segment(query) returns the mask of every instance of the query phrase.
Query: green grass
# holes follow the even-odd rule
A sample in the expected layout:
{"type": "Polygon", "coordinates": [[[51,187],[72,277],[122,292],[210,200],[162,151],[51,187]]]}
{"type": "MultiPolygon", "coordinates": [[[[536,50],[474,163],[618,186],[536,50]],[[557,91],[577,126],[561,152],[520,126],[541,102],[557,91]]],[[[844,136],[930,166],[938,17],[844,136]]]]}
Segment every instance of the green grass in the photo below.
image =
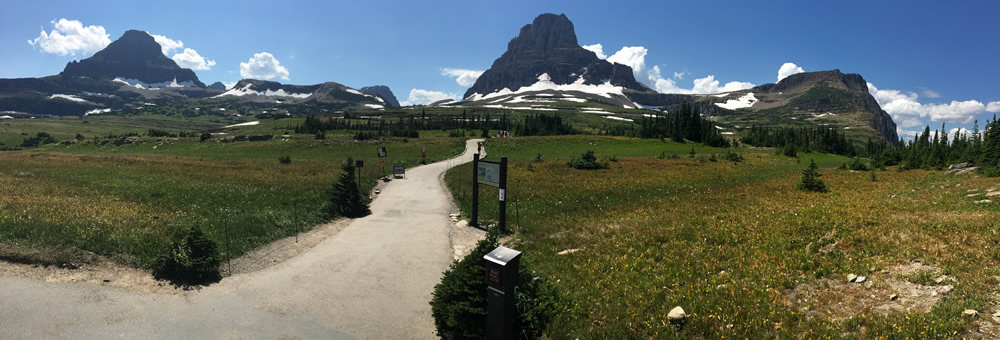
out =
{"type": "MultiPolygon", "coordinates": [[[[998,210],[964,199],[965,189],[990,186],[988,179],[946,176],[925,171],[880,172],[878,182],[870,182],[869,173],[831,170],[849,159],[839,156],[807,154],[798,159],[775,155],[772,150],[739,149],[747,159],[740,163],[705,161],[701,155],[724,151],[697,147],[695,158],[657,159],[660,150],[689,151],[691,145],[645,140],[575,136],[492,140],[486,145],[491,158],[509,156],[508,224],[517,233],[514,245],[543,277],[554,283],[569,301],[547,332],[553,338],[838,338],[848,334],[860,338],[900,337],[923,338],[963,332],[973,325],[959,314],[964,308],[987,310],[991,279],[1000,273],[996,267],[981,264],[1000,261],[999,253],[987,250],[1000,243],[997,227],[990,222],[1000,216],[998,210]],[[786,292],[799,285],[908,262],[919,257],[956,277],[955,291],[928,313],[893,314],[863,313],[843,321],[811,316],[786,304],[786,292]],[[830,194],[802,193],[795,188],[810,157],[817,161],[830,194]],[[601,159],[617,155],[609,170],[570,170],[564,160],[590,149],[601,159]],[[666,313],[675,306],[681,306],[690,314],[683,328],[666,323],[666,313]],[[816,250],[830,231],[836,230],[837,251],[825,255],[816,250]],[[566,256],[556,254],[565,249],[582,249],[566,256]],[[541,152],[543,162],[531,161],[541,152]]],[[[445,178],[463,212],[469,209],[468,164],[450,171],[445,178]]],[[[481,220],[496,219],[496,190],[486,187],[480,197],[481,220]]]]}
{"type": "MultiPolygon", "coordinates": [[[[325,192],[340,172],[339,165],[349,157],[366,162],[361,172],[363,192],[368,192],[383,173],[378,166],[376,147],[387,147],[386,174],[397,163],[410,167],[420,165],[422,148],[426,146],[428,162],[443,160],[464,150],[464,139],[441,137],[405,139],[398,138],[361,142],[354,141],[345,133],[329,133],[326,140],[317,140],[311,135],[292,135],[285,142],[280,138],[265,142],[243,142],[223,143],[212,140],[200,142],[198,137],[178,138],[139,137],[137,143],[119,146],[89,139],[73,145],[52,145],[16,152],[0,152],[0,217],[0,257],[28,262],[51,263],[80,261],[88,258],[88,252],[111,258],[119,262],[148,268],[172,233],[194,225],[202,227],[208,237],[218,243],[225,256],[237,256],[274,240],[306,230],[324,221],[318,212],[326,199],[325,192]],[[290,156],[291,164],[280,164],[278,157],[290,156]]],[[[261,126],[258,130],[226,129],[230,135],[259,133],[261,126]]],[[[25,129],[40,125],[24,125],[25,129]]],[[[81,123],[66,124],[79,127],[81,123]]]]}

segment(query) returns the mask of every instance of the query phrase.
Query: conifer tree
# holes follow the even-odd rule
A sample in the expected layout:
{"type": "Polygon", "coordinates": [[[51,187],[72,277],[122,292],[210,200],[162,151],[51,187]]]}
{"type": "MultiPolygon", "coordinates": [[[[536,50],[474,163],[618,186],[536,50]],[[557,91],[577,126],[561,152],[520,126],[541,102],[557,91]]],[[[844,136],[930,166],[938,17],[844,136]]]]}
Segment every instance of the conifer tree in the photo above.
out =
{"type": "Polygon", "coordinates": [[[803,175],[801,181],[798,185],[798,189],[803,191],[822,192],[827,192],[828,190],[823,181],[817,178],[821,176],[817,171],[817,166],[814,160],[810,160],[809,166],[803,171],[803,175]]]}
{"type": "Polygon", "coordinates": [[[351,218],[356,218],[366,216],[371,214],[368,204],[361,194],[356,179],[355,168],[353,158],[348,158],[346,163],[341,166],[343,171],[339,176],[337,182],[334,183],[328,193],[329,200],[324,209],[328,217],[334,217],[341,216],[351,218]]]}

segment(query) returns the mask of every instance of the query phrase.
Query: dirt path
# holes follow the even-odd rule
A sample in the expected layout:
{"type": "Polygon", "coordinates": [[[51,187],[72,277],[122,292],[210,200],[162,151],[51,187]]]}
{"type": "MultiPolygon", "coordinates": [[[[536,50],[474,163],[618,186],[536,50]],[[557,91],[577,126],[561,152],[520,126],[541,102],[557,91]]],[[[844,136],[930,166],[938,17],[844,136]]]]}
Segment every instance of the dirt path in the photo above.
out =
{"type": "Polygon", "coordinates": [[[372,216],[351,221],[345,226],[330,226],[337,231],[311,248],[292,258],[256,271],[233,270],[236,274],[215,285],[179,294],[161,294],[82,282],[48,282],[34,278],[0,276],[0,338],[224,338],[279,339],[294,338],[435,338],[429,303],[433,287],[452,260],[457,245],[453,245],[449,237],[454,231],[448,215],[454,210],[439,178],[448,167],[470,161],[477,142],[471,139],[466,146],[466,151],[460,158],[407,170],[406,179],[392,181],[382,188],[380,197],[372,203],[372,216]]]}

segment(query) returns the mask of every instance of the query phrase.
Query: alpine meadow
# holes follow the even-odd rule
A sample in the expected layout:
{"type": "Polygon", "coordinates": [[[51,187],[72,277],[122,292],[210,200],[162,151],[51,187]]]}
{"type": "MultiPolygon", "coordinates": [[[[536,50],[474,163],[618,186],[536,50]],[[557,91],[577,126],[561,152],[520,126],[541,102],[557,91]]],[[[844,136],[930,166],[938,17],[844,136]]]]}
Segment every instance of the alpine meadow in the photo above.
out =
{"type": "Polygon", "coordinates": [[[0,296],[0,338],[62,338],[543,339],[1000,339],[1000,96],[990,32],[1000,32],[1000,24],[988,16],[1000,8],[990,3],[823,4],[726,2],[722,4],[529,2],[424,4],[250,3],[156,4],[109,3],[100,10],[78,4],[8,4],[3,33],[6,53],[0,69],[0,296]]]}

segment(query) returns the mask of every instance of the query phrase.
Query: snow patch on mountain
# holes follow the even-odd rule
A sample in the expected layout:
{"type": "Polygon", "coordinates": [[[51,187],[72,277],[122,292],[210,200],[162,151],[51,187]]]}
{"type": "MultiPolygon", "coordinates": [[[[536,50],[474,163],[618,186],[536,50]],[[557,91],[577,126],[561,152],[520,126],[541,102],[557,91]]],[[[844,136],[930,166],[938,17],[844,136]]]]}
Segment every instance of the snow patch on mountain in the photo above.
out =
{"type": "Polygon", "coordinates": [[[479,101],[504,96],[529,92],[550,90],[561,91],[574,91],[598,95],[611,99],[613,94],[623,96],[624,87],[612,85],[610,81],[599,85],[592,85],[584,84],[585,79],[581,76],[577,80],[570,84],[557,84],[551,81],[551,77],[546,73],[539,75],[537,82],[529,86],[524,86],[515,91],[505,88],[493,93],[485,94],[474,93],[465,99],[467,101],[479,101]]]}
{"type": "Polygon", "coordinates": [[[732,110],[743,108],[749,108],[759,100],[754,96],[754,93],[750,92],[742,96],[737,99],[730,99],[723,103],[715,103],[716,106],[727,109],[732,110]]]}
{"type": "Polygon", "coordinates": [[[61,94],[54,94],[49,97],[49,99],[53,99],[60,98],[76,102],[86,103],[88,101],[86,100],[73,95],[61,94]]]}
{"type": "Polygon", "coordinates": [[[117,77],[112,80],[116,82],[140,89],[155,90],[167,87],[171,88],[188,87],[197,87],[194,82],[189,80],[178,83],[175,77],[171,82],[147,83],[136,79],[117,77]]]}
{"type": "Polygon", "coordinates": [[[254,84],[247,84],[241,88],[234,88],[214,97],[231,96],[241,96],[252,95],[265,96],[284,97],[288,97],[304,99],[312,95],[311,93],[295,93],[285,92],[284,89],[279,89],[275,91],[268,89],[262,92],[251,89],[254,84]]]}

